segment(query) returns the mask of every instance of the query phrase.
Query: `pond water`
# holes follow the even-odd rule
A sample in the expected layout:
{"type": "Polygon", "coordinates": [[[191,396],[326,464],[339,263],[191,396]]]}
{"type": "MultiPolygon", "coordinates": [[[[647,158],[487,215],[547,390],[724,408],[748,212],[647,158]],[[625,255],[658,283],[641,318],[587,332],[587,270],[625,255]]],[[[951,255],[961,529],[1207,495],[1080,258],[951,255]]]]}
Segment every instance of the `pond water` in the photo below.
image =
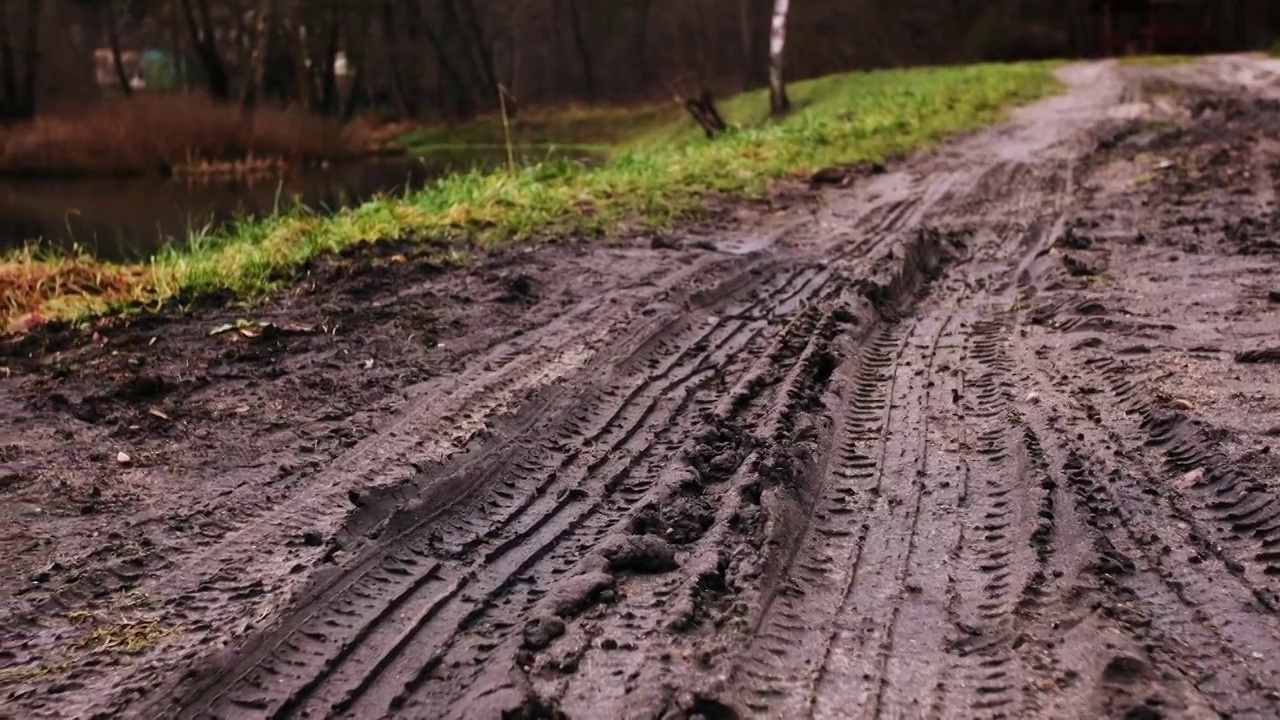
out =
{"type": "MultiPolygon", "coordinates": [[[[299,201],[310,208],[331,210],[358,204],[379,193],[395,193],[422,186],[431,180],[475,167],[496,168],[505,163],[505,152],[488,150],[418,158],[383,158],[335,165],[323,170],[305,171],[253,182],[209,183],[141,177],[129,178],[52,180],[23,180],[0,178],[0,251],[18,247],[37,238],[50,247],[68,249],[77,246],[103,260],[137,260],[147,258],[173,239],[186,237],[190,229],[221,224],[240,216],[263,216],[299,201]]],[[[522,160],[527,162],[547,158],[546,152],[522,160]]]]}

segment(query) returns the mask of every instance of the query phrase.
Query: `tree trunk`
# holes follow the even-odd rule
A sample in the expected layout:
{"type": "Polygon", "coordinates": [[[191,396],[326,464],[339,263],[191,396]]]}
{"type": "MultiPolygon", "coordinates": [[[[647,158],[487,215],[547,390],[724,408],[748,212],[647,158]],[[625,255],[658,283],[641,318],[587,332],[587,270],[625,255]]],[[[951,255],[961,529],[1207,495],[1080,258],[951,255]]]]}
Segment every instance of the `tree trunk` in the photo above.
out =
{"type": "Polygon", "coordinates": [[[743,79],[744,89],[750,86],[756,73],[753,69],[755,65],[753,34],[750,9],[752,0],[738,0],[740,37],[741,42],[742,62],[744,70],[743,79]]]}
{"type": "Polygon", "coordinates": [[[289,35],[293,42],[294,48],[295,92],[297,102],[303,111],[310,111],[313,106],[313,85],[312,66],[303,0],[291,0],[289,16],[289,35]]]}
{"type": "MultiPolygon", "coordinates": [[[[387,0],[381,6],[382,44],[384,59],[387,64],[387,73],[391,83],[392,94],[400,112],[403,117],[417,117],[419,110],[418,96],[416,82],[411,93],[403,73],[403,67],[413,64],[400,62],[400,46],[394,0],[387,0]]],[[[410,40],[415,41],[411,34],[410,40]]]]}
{"type": "Polygon", "coordinates": [[[596,86],[593,66],[578,4],[576,0],[566,0],[570,18],[573,41],[579,57],[583,73],[585,91],[588,103],[594,104],[596,100],[596,86]]]}
{"type": "Polygon", "coordinates": [[[787,95],[783,71],[783,66],[786,38],[786,27],[789,8],[789,0],[775,0],[770,39],[770,57],[769,72],[771,113],[776,117],[790,111],[790,101],[787,95]]]}
{"type": "Polygon", "coordinates": [[[101,21],[104,27],[112,57],[115,72],[118,84],[122,93],[126,98],[132,96],[132,89],[123,64],[122,53],[114,9],[116,0],[108,0],[100,6],[102,11],[101,21]]]}
{"type": "Polygon", "coordinates": [[[178,0],[171,0],[169,8],[170,20],[169,24],[171,48],[175,65],[176,79],[177,83],[185,92],[189,87],[189,80],[186,63],[186,56],[181,39],[181,29],[179,19],[181,13],[178,0]]]}
{"type": "Polygon", "coordinates": [[[28,20],[24,61],[24,71],[21,98],[20,109],[25,117],[31,117],[35,115],[39,54],[41,15],[41,0],[28,0],[28,20]]]}
{"type": "Polygon", "coordinates": [[[274,0],[259,0],[254,35],[254,43],[249,62],[249,71],[246,78],[241,97],[241,105],[247,109],[256,104],[265,82],[267,58],[272,21],[274,0]]]}
{"type": "MultiPolygon", "coordinates": [[[[413,26],[422,31],[437,54],[437,60],[444,80],[451,84],[455,92],[455,116],[461,119],[468,117],[473,113],[475,106],[475,99],[460,69],[454,65],[447,52],[444,37],[416,14],[412,14],[413,26]]],[[[457,29],[456,16],[452,9],[452,3],[446,4],[447,18],[454,20],[449,29],[457,29]]],[[[443,81],[440,88],[443,95],[443,81]]]]}
{"type": "Polygon", "coordinates": [[[18,104],[19,85],[17,59],[11,29],[13,25],[8,6],[0,6],[0,123],[18,118],[21,114],[18,104]]]}
{"type": "Polygon", "coordinates": [[[198,6],[193,7],[192,0],[182,0],[182,5],[194,51],[203,68],[210,95],[219,100],[228,100],[231,95],[230,80],[218,50],[212,27],[211,14],[206,0],[196,0],[198,6]]]}
{"type": "Polygon", "coordinates": [[[340,30],[346,19],[341,17],[336,6],[330,9],[324,53],[321,66],[320,89],[320,111],[327,116],[336,114],[339,109],[339,103],[337,95],[338,87],[336,72],[336,62],[340,44],[340,30]]]}
{"type": "Polygon", "coordinates": [[[649,55],[649,45],[651,24],[652,0],[638,0],[635,6],[635,55],[639,67],[641,92],[648,93],[654,84],[655,70],[655,62],[651,61],[649,55]]]}
{"type": "Polygon", "coordinates": [[[478,73],[483,88],[479,95],[488,97],[497,87],[498,80],[495,66],[472,0],[447,0],[445,6],[447,17],[453,26],[461,31],[465,48],[469,50],[467,54],[471,59],[478,73]]]}

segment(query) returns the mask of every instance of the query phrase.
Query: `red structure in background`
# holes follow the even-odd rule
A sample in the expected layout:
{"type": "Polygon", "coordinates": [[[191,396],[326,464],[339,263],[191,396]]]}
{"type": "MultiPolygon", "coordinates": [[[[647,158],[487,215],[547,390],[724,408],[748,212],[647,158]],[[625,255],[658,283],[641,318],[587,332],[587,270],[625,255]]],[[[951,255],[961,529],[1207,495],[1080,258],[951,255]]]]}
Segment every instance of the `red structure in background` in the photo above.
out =
{"type": "Polygon", "coordinates": [[[1093,0],[1091,10],[1100,17],[1103,49],[1106,54],[1195,53],[1211,49],[1216,42],[1215,27],[1221,20],[1224,0],[1093,0]]]}

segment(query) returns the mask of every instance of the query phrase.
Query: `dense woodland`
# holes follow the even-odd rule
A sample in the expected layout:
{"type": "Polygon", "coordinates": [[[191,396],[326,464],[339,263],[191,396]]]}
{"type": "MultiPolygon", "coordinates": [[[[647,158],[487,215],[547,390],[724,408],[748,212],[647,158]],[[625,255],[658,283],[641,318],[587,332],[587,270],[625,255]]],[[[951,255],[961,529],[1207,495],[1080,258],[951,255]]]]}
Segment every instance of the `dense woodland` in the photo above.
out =
{"type": "MultiPolygon", "coordinates": [[[[141,51],[158,49],[175,58],[176,86],[202,89],[218,100],[249,105],[268,101],[338,118],[361,112],[420,118],[461,118],[495,108],[501,84],[522,104],[626,102],[704,88],[723,93],[767,82],[771,0],[0,0],[0,117],[13,120],[107,96],[143,92],[129,67],[141,51]],[[110,57],[111,77],[104,83],[100,58],[110,57]]],[[[788,77],[798,78],[854,68],[1099,54],[1104,51],[1096,0],[791,0],[786,61],[788,77]]],[[[1265,46],[1280,23],[1280,4],[1266,0],[1200,0],[1211,7],[1213,34],[1205,49],[1239,49],[1265,46]]]]}

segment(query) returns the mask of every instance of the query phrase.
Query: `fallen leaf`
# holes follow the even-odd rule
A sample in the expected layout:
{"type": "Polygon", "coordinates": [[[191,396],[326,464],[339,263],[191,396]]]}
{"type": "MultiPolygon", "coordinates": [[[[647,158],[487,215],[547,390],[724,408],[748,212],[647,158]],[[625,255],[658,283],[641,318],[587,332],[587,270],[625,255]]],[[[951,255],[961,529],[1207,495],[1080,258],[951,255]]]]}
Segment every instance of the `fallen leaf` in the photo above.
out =
{"type": "Polygon", "coordinates": [[[319,331],[315,325],[291,324],[285,324],[283,325],[269,325],[266,327],[273,327],[282,334],[292,334],[296,335],[313,334],[319,331]]]}
{"type": "Polygon", "coordinates": [[[1181,489],[1190,489],[1199,483],[1205,477],[1205,470],[1202,468],[1197,468],[1184,474],[1178,479],[1177,484],[1181,489]]]}
{"type": "Polygon", "coordinates": [[[151,407],[148,411],[151,415],[167,421],[171,419],[164,411],[156,407],[151,407]]]}

